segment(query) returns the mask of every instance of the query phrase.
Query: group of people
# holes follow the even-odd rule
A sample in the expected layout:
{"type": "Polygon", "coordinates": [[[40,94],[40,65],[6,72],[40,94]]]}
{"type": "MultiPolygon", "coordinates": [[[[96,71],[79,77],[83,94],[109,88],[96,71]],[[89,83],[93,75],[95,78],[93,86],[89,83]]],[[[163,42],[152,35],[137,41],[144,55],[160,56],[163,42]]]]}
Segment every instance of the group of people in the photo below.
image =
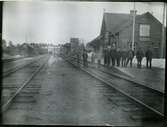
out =
{"type": "MultiPolygon", "coordinates": [[[[122,51],[118,48],[119,49],[113,49],[105,48],[103,52],[104,61],[104,65],[108,67],[110,67],[110,65],[114,66],[118,66],[118,67],[122,65],[122,67],[127,67],[129,63],[130,67],[132,67],[132,62],[135,55],[134,51],[131,49],[127,50],[129,51],[123,50],[122,51]]],[[[151,68],[152,66],[152,55],[153,55],[151,50],[149,47],[145,53],[144,55],[144,53],[140,47],[136,52],[137,66],[139,68],[141,68],[142,64],[142,60],[145,55],[146,58],[146,65],[147,69],[148,67],[151,68]]],[[[88,67],[88,54],[86,50],[84,50],[82,54],[83,65],[86,67],[88,67]]],[[[95,63],[95,60],[96,54],[93,52],[91,56],[91,62],[94,63],[95,63]]],[[[77,54],[77,63],[80,64],[80,54],[77,54]]],[[[99,59],[98,61],[98,64],[101,63],[99,59]]]]}
{"type": "Polygon", "coordinates": [[[141,68],[142,62],[143,57],[145,56],[146,58],[146,67],[148,68],[152,68],[152,60],[153,54],[150,48],[147,49],[145,53],[145,54],[143,52],[141,48],[138,48],[140,49],[136,52],[137,66],[139,68],[141,68]]]}
{"type": "MultiPolygon", "coordinates": [[[[127,67],[129,63],[131,68],[132,66],[132,62],[135,54],[133,50],[131,49],[127,50],[129,51],[124,50],[120,51],[119,47],[118,49],[113,49],[105,48],[103,52],[104,60],[104,65],[108,67],[111,66],[109,65],[115,66],[115,65],[119,67],[121,64],[123,68],[124,67],[127,67]]],[[[144,53],[140,47],[136,52],[137,66],[139,68],[141,68],[142,64],[142,60],[145,55],[146,58],[146,67],[149,68],[147,67],[151,68],[152,66],[152,55],[153,55],[151,50],[149,47],[145,53],[144,55],[144,53]]]]}
{"type": "Polygon", "coordinates": [[[130,61],[130,65],[132,68],[132,61],[134,56],[134,52],[130,49],[128,52],[124,50],[125,51],[120,51],[119,47],[118,49],[113,49],[105,48],[103,53],[104,55],[104,65],[109,67],[111,63],[112,66],[116,66],[115,65],[119,67],[121,65],[123,66],[121,67],[126,67],[129,63],[130,61]]]}
{"type": "Polygon", "coordinates": [[[83,50],[83,52],[76,52],[74,53],[76,56],[78,66],[80,66],[81,62],[85,67],[88,67],[88,55],[86,50],[83,50]]]}

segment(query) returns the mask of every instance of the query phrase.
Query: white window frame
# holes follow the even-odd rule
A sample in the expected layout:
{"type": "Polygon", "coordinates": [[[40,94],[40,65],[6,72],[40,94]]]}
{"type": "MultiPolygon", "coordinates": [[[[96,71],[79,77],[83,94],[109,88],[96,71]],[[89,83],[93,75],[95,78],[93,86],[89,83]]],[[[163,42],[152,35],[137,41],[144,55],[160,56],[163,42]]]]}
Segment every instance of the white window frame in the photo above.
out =
{"type": "Polygon", "coordinates": [[[140,24],[139,27],[139,36],[142,37],[150,37],[150,27],[151,29],[150,24],[140,24]]]}

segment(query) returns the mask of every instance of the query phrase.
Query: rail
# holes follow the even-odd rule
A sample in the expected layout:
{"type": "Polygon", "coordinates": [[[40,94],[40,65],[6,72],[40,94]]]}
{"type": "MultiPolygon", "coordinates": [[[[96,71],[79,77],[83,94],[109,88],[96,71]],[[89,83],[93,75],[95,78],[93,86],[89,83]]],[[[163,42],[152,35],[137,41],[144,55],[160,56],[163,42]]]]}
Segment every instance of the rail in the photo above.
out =
{"type": "MultiPolygon", "coordinates": [[[[77,67],[86,72],[92,76],[108,85],[109,85],[113,88],[120,92],[121,93],[125,95],[139,104],[145,107],[158,115],[164,118],[164,114],[161,112],[157,110],[149,105],[142,102],[141,100],[137,99],[135,98],[137,97],[134,97],[127,93],[123,90],[122,90],[118,87],[114,85],[109,81],[105,80],[101,77],[98,75],[91,72],[85,68],[81,66],[80,65],[82,65],[83,60],[81,58],[79,64],[79,67],[77,62],[76,60],[77,58],[73,56],[72,57],[68,56],[66,57],[62,56],[66,61],[72,64],[77,67]],[[76,64],[74,63],[75,61],[76,63],[76,64]]],[[[158,91],[151,88],[149,88],[153,91],[158,92],[159,94],[163,94],[158,91]]],[[[122,78],[123,77],[115,76],[118,78],[122,78]]],[[[126,80],[132,82],[131,80],[125,79],[126,80]]],[[[144,88],[150,89],[147,87],[146,87],[144,88]]],[[[144,86],[142,85],[143,88],[144,86]]],[[[139,85],[141,86],[140,84],[139,85]]]]}
{"type": "Polygon", "coordinates": [[[45,65],[47,63],[48,59],[39,67],[38,68],[33,74],[32,72],[32,75],[25,81],[24,82],[21,86],[21,87],[18,88],[14,94],[15,95],[13,95],[8,99],[6,103],[2,105],[2,110],[1,111],[2,113],[6,111],[9,107],[12,102],[19,94],[23,89],[24,87],[25,89],[25,85],[26,86],[31,82],[29,81],[33,81],[32,80],[40,71],[45,65]]]}

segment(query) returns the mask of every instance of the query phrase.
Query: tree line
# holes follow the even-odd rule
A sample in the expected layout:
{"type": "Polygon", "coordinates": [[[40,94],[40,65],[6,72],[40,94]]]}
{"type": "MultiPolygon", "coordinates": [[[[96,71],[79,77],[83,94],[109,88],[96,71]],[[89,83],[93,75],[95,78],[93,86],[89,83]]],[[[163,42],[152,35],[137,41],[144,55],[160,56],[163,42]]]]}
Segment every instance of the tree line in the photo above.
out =
{"type": "Polygon", "coordinates": [[[32,56],[44,54],[48,52],[47,47],[48,46],[52,46],[52,44],[38,43],[27,43],[17,44],[13,44],[12,40],[11,42],[10,40],[7,46],[7,42],[4,40],[2,40],[2,46],[3,54],[5,54],[13,56],[17,55],[28,56],[32,56]]]}

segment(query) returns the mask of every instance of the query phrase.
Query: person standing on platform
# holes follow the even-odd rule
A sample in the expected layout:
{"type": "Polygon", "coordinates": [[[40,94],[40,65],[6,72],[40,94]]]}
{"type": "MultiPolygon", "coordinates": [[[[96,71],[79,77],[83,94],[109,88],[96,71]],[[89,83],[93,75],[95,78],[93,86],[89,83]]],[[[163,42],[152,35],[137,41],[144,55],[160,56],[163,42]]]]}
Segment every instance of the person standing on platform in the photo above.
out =
{"type": "Polygon", "coordinates": [[[120,66],[122,65],[122,61],[123,57],[122,59],[123,52],[124,51],[120,50],[120,66]]]}
{"type": "Polygon", "coordinates": [[[103,52],[104,60],[104,64],[106,67],[107,63],[107,48],[105,46],[103,52]]]}
{"type": "Polygon", "coordinates": [[[86,51],[87,50],[84,50],[83,55],[83,65],[86,67],[88,67],[88,62],[87,61],[88,55],[86,51]]]}
{"type": "Polygon", "coordinates": [[[132,62],[134,57],[134,53],[132,49],[130,49],[127,54],[127,58],[126,67],[128,64],[130,60],[130,67],[132,67],[132,62]]]}
{"type": "Polygon", "coordinates": [[[85,50],[84,50],[82,55],[83,61],[83,66],[85,66],[85,50]]]}
{"type": "Polygon", "coordinates": [[[112,47],[111,51],[110,55],[111,53],[112,66],[115,66],[115,62],[116,50],[117,49],[113,48],[112,47]]]}
{"type": "Polygon", "coordinates": [[[106,59],[107,57],[107,67],[111,66],[110,65],[110,48],[108,46],[107,50],[107,54],[106,52],[107,56],[106,59]]]}
{"type": "Polygon", "coordinates": [[[137,67],[140,68],[141,68],[142,61],[144,54],[142,50],[141,49],[140,47],[139,49],[136,53],[137,63],[137,67]]]}
{"type": "Polygon", "coordinates": [[[94,63],[95,63],[95,54],[92,50],[91,58],[91,62],[94,63]]]}
{"type": "Polygon", "coordinates": [[[121,54],[122,58],[122,67],[126,67],[126,63],[127,55],[127,51],[123,50],[121,54]]]}
{"type": "Polygon", "coordinates": [[[116,57],[117,65],[119,68],[120,65],[121,53],[120,49],[118,48],[116,52],[116,57]]]}
{"type": "Polygon", "coordinates": [[[152,52],[150,48],[148,48],[145,54],[146,60],[146,66],[148,69],[148,65],[149,63],[149,68],[153,67],[152,66],[152,52]]]}

